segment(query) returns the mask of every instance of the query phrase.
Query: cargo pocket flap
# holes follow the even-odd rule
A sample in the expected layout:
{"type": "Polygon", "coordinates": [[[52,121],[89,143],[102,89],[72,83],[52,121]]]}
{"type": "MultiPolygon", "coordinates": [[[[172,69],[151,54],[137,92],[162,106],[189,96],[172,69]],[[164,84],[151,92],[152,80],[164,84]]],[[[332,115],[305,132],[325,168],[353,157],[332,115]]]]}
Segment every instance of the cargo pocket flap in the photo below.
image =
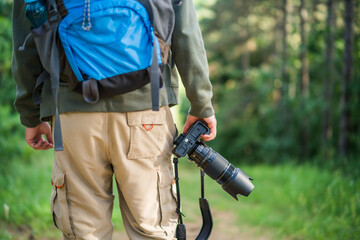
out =
{"type": "Polygon", "coordinates": [[[165,122],[164,112],[163,111],[157,112],[149,111],[145,111],[147,112],[131,112],[127,113],[127,117],[128,125],[131,126],[146,124],[164,124],[165,122]]]}
{"type": "Polygon", "coordinates": [[[59,189],[63,187],[65,182],[65,172],[57,172],[59,173],[54,173],[52,178],[51,180],[51,184],[57,188],[59,189]]]}
{"type": "Polygon", "coordinates": [[[53,219],[54,225],[58,228],[63,232],[67,239],[75,239],[73,228],[71,220],[71,211],[69,203],[67,188],[65,184],[66,179],[65,176],[66,176],[65,171],[60,168],[56,160],[54,162],[51,181],[53,186],[52,188],[51,201],[51,208],[53,219]]]}
{"type": "Polygon", "coordinates": [[[150,110],[133,112],[127,112],[127,121],[130,128],[130,147],[128,153],[128,159],[133,159],[148,158],[158,156],[162,154],[164,148],[167,134],[167,132],[164,126],[166,122],[165,117],[165,109],[161,108],[160,111],[154,111],[150,110]]]}

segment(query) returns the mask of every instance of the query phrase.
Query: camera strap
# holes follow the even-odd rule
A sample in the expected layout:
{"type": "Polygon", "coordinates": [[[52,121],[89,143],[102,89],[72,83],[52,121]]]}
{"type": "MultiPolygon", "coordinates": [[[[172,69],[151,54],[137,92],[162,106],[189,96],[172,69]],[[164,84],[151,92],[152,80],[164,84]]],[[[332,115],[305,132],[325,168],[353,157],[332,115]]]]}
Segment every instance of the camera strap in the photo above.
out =
{"type": "Polygon", "coordinates": [[[205,173],[201,170],[200,169],[201,177],[201,196],[199,199],[199,203],[203,221],[203,224],[201,229],[200,232],[196,238],[196,240],[207,240],[209,237],[211,233],[213,224],[212,217],[210,209],[209,204],[206,198],[204,198],[204,179],[205,173]]]}
{"type": "Polygon", "coordinates": [[[183,220],[182,218],[183,214],[181,213],[180,206],[181,208],[180,199],[180,189],[179,185],[178,168],[178,158],[174,157],[173,159],[175,176],[176,187],[177,201],[177,206],[176,211],[179,217],[178,221],[178,225],[177,225],[175,238],[176,238],[179,240],[186,240],[186,228],[184,224],[183,225],[183,220]]]}

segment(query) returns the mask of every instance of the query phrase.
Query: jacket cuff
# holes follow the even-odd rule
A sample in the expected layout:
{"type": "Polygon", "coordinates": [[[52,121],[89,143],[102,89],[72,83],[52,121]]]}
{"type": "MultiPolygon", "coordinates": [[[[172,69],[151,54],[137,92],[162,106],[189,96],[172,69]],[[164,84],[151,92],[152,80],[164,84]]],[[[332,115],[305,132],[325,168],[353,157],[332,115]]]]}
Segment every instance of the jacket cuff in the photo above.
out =
{"type": "Polygon", "coordinates": [[[20,118],[21,124],[25,126],[26,127],[32,128],[37,126],[41,123],[43,122],[38,118],[41,116],[30,118],[26,118],[22,116],[20,116],[20,118]]]}
{"type": "Polygon", "coordinates": [[[202,102],[191,103],[191,107],[189,111],[189,114],[193,116],[201,118],[205,118],[213,116],[215,113],[215,112],[212,106],[211,101],[207,102],[209,103],[200,103],[202,102]]]}

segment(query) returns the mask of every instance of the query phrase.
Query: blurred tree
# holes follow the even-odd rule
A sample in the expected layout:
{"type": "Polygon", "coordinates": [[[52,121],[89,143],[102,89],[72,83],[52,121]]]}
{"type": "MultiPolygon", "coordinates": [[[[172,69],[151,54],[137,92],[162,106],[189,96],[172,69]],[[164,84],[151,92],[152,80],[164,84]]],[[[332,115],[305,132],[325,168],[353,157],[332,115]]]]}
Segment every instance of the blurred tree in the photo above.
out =
{"type": "MultiPolygon", "coordinates": [[[[300,30],[301,40],[300,55],[301,63],[300,78],[301,106],[302,109],[305,109],[306,101],[308,96],[309,80],[308,62],[307,55],[307,36],[306,32],[307,12],[305,4],[305,0],[300,0],[299,14],[300,18],[300,30]]],[[[308,131],[307,127],[308,123],[306,118],[304,118],[301,125],[301,157],[305,159],[308,155],[308,131]]]]}
{"type": "Polygon", "coordinates": [[[8,163],[17,159],[26,160],[30,156],[26,152],[24,137],[23,138],[24,131],[23,127],[21,127],[18,114],[15,111],[13,104],[15,96],[15,85],[12,79],[11,66],[12,39],[11,14],[12,1],[0,1],[0,120],[0,154],[1,152],[0,161],[0,174],[9,174],[9,169],[7,169],[8,163]]]}
{"type": "MultiPolygon", "coordinates": [[[[206,46],[214,92],[214,101],[219,124],[218,136],[213,147],[228,157],[256,162],[260,161],[277,162],[290,158],[300,159],[303,155],[302,161],[314,158],[325,153],[329,157],[335,157],[339,148],[340,131],[338,129],[341,119],[340,108],[341,88],[339,79],[344,60],[344,35],[345,23],[343,19],[335,17],[345,14],[344,4],[336,4],[337,0],[318,1],[293,0],[273,1],[266,0],[254,1],[238,0],[214,1],[197,0],[197,8],[206,46]]],[[[356,102],[360,95],[360,85],[353,82],[350,87],[352,92],[347,106],[352,115],[350,121],[352,131],[348,137],[351,143],[348,147],[351,154],[356,153],[356,147],[360,146],[359,133],[360,104],[356,102]]],[[[354,51],[354,61],[360,63],[360,44],[355,40],[354,51]]],[[[359,38],[360,29],[355,25],[354,39],[359,38]]],[[[354,69],[354,78],[359,79],[360,70],[354,69]]],[[[357,14],[360,2],[353,7],[357,14]]]]}
{"type": "Polygon", "coordinates": [[[352,77],[352,73],[353,69],[352,67],[353,61],[353,18],[354,4],[352,0],[344,0],[345,6],[345,30],[344,41],[345,45],[344,58],[344,67],[342,87],[341,102],[341,119],[340,123],[339,144],[339,155],[343,158],[348,154],[349,148],[349,142],[350,124],[349,124],[351,113],[349,103],[350,105],[351,93],[349,88],[352,77]]]}
{"type": "Polygon", "coordinates": [[[299,10],[300,20],[300,25],[301,45],[300,49],[301,67],[301,76],[300,85],[301,93],[303,97],[307,97],[309,88],[309,74],[308,69],[307,48],[307,35],[306,31],[307,17],[308,13],[305,4],[305,0],[300,0],[300,6],[299,10]]]}
{"type": "Polygon", "coordinates": [[[283,0],[282,3],[282,12],[283,16],[282,23],[282,59],[281,72],[282,88],[281,95],[283,98],[286,94],[288,89],[287,90],[288,84],[288,60],[287,41],[288,35],[287,28],[287,24],[288,12],[287,8],[288,6],[288,2],[287,0],[283,0]]]}
{"type": "MultiPolygon", "coordinates": [[[[302,154],[306,153],[301,161],[315,158],[324,152],[330,158],[340,153],[340,143],[345,142],[346,156],[360,153],[360,102],[360,68],[351,69],[353,80],[345,80],[349,67],[348,58],[344,51],[349,51],[349,45],[344,42],[345,29],[347,25],[341,16],[345,15],[345,3],[332,0],[285,0],[281,1],[255,0],[195,0],[205,41],[214,93],[214,104],[219,124],[218,138],[211,145],[227,158],[241,161],[277,163],[289,159],[299,159],[302,154]],[[342,95],[340,77],[343,71],[343,85],[347,84],[343,105],[339,104],[342,95]],[[307,19],[305,12],[310,12],[307,19]]],[[[0,112],[1,118],[0,129],[1,133],[0,152],[15,152],[15,157],[23,153],[23,148],[16,139],[22,139],[22,129],[14,110],[11,106],[15,95],[15,87],[11,77],[10,65],[11,61],[11,1],[0,1],[0,112]],[[10,140],[18,146],[9,143],[10,136],[15,136],[10,140]]],[[[358,25],[360,13],[360,1],[354,1],[352,61],[355,66],[360,66],[360,29],[358,25]]],[[[2,156],[1,165],[6,157],[2,156]]]]}
{"type": "Polygon", "coordinates": [[[14,84],[11,77],[11,53],[12,47],[11,42],[12,42],[10,13],[11,15],[11,2],[5,1],[1,1],[0,4],[0,104],[11,104],[14,98],[15,94],[14,88],[14,84]]]}
{"type": "Polygon", "coordinates": [[[329,157],[329,146],[332,135],[332,105],[331,103],[333,94],[334,76],[334,67],[335,69],[334,60],[334,44],[335,22],[336,17],[335,12],[336,0],[327,0],[327,12],[326,29],[325,36],[326,42],[325,59],[325,63],[323,83],[323,99],[324,103],[323,112],[323,119],[322,142],[322,148],[323,156],[327,158],[329,157]]]}

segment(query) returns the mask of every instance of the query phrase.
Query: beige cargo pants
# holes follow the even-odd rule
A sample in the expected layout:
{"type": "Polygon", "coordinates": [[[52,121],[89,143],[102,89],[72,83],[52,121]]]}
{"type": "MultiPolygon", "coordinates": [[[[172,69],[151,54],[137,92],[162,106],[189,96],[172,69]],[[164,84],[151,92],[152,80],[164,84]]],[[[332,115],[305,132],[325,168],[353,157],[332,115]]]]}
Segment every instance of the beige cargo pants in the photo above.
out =
{"type": "Polygon", "coordinates": [[[52,175],[52,183],[51,208],[55,225],[62,231],[65,239],[107,240],[112,238],[113,227],[111,220],[114,198],[112,181],[114,173],[119,194],[120,206],[124,224],[129,239],[174,239],[175,230],[177,222],[176,205],[173,182],[174,178],[171,156],[172,142],[176,132],[171,113],[168,107],[162,107],[159,112],[145,111],[122,113],[69,113],[61,115],[61,119],[64,147],[64,151],[55,153],[52,175]]]}

